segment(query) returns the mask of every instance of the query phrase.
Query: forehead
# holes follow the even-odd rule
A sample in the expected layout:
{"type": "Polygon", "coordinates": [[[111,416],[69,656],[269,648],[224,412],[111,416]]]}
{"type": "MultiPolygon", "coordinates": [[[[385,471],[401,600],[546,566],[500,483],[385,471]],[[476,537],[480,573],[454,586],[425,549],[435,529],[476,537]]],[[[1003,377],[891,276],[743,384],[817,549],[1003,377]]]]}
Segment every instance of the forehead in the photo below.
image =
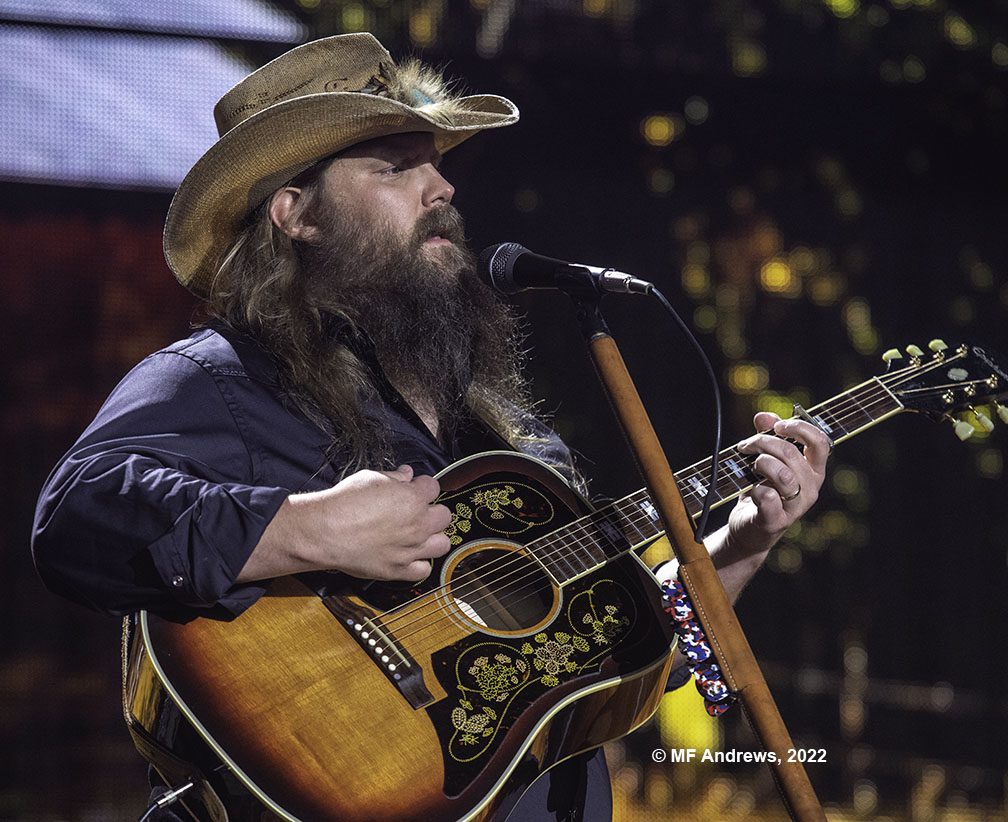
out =
{"type": "Polygon", "coordinates": [[[425,132],[409,132],[380,137],[359,143],[341,152],[337,157],[356,158],[376,157],[383,159],[393,156],[436,155],[433,134],[425,132]]]}

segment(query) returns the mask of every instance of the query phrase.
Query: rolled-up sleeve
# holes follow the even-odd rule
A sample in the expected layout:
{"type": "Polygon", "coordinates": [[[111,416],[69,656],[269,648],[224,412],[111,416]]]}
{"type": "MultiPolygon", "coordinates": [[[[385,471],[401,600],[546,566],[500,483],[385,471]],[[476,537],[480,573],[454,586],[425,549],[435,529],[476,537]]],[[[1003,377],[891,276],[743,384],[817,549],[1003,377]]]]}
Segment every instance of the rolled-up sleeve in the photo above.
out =
{"type": "Polygon", "coordinates": [[[227,392],[227,382],[184,354],[168,351],[153,355],[135,368],[112,393],[97,417],[49,477],[39,499],[31,544],[36,566],[44,582],[52,591],[97,609],[119,615],[142,608],[176,614],[221,607],[235,614],[252,604],[264,590],[258,585],[235,585],[235,579],[290,490],[257,484],[256,457],[245,441],[240,409],[227,392]]]}

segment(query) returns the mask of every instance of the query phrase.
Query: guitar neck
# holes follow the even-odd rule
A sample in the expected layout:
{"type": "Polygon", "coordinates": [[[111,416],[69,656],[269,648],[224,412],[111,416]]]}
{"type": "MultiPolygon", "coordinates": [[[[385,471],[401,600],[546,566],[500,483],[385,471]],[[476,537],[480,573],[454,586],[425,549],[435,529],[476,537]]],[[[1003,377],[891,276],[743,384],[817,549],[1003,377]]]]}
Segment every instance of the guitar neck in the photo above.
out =
{"type": "MultiPolygon", "coordinates": [[[[561,529],[549,538],[526,546],[535,553],[561,585],[662,535],[665,529],[648,491],[644,488],[611,503],[561,529]]],[[[877,376],[808,410],[809,417],[837,444],[856,435],[902,410],[904,406],[877,376]]],[[[735,445],[720,451],[718,471],[712,492],[712,508],[736,499],[763,479],[754,469],[755,456],[741,453],[735,445]]],[[[675,478],[688,513],[694,519],[700,515],[710,482],[711,457],[675,473],[675,478]]]]}

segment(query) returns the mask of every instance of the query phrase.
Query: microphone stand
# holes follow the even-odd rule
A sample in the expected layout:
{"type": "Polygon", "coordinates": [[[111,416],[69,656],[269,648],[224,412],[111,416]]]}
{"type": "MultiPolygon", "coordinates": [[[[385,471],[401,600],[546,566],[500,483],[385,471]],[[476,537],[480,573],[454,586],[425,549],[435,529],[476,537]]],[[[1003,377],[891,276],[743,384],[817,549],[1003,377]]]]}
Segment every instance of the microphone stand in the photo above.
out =
{"type": "Polygon", "coordinates": [[[777,761],[770,764],[777,786],[790,817],[801,822],[825,822],[825,815],[802,764],[789,754],[795,747],[706,548],[697,539],[674,475],[619,351],[599,310],[601,292],[594,282],[565,289],[577,307],[578,319],[597,373],[643,475],[653,501],[660,514],[674,554],[679,562],[679,579],[691,597],[697,615],[729,688],[734,692],[754,732],[764,749],[777,754],[777,761]]]}

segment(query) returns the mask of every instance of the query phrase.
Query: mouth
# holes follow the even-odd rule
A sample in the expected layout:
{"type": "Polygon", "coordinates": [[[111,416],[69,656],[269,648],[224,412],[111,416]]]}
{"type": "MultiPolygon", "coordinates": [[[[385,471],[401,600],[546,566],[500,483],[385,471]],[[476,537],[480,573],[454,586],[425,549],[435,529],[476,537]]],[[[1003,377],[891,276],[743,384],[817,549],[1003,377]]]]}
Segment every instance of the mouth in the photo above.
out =
{"type": "Polygon", "coordinates": [[[438,234],[433,234],[424,241],[424,245],[439,245],[452,244],[452,241],[438,234]]]}

